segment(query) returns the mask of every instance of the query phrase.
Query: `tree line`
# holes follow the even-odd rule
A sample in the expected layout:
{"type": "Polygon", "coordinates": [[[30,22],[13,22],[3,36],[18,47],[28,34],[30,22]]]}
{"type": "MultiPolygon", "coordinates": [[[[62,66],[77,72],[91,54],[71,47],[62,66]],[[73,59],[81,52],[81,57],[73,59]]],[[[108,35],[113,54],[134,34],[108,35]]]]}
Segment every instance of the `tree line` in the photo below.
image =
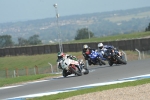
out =
{"type": "Polygon", "coordinates": [[[23,38],[24,37],[20,37],[18,38],[18,42],[16,45],[12,40],[12,36],[10,35],[0,35],[0,48],[8,47],[17,46],[22,46],[33,45],[42,44],[42,42],[39,38],[39,35],[35,35],[31,36],[27,39],[23,38]]]}
{"type": "MultiPolygon", "coordinates": [[[[22,37],[18,37],[18,44],[15,44],[12,40],[12,36],[10,35],[0,35],[0,48],[6,47],[19,46],[24,46],[33,45],[37,45],[42,44],[42,42],[39,38],[39,35],[35,35],[31,36],[27,39],[26,39],[22,37]]],[[[80,28],[82,29],[78,29],[76,32],[76,36],[74,38],[75,40],[86,39],[94,37],[94,33],[92,32],[87,28],[80,28]]],[[[145,29],[145,31],[150,31],[150,22],[149,24],[145,29]]]]}
{"type": "Polygon", "coordinates": [[[145,31],[150,31],[150,23],[149,23],[148,27],[146,27],[145,31]]]}
{"type": "MultiPolygon", "coordinates": [[[[12,36],[10,35],[0,35],[0,48],[8,47],[17,46],[24,46],[33,45],[37,45],[42,44],[42,41],[39,39],[39,35],[35,35],[31,36],[27,39],[26,39],[22,37],[18,37],[18,43],[15,44],[12,40],[12,36]]],[[[77,34],[74,39],[77,40],[90,38],[88,37],[92,38],[94,35],[94,33],[89,30],[87,29],[89,28],[80,28],[82,29],[78,29],[76,33],[77,34]]]]}

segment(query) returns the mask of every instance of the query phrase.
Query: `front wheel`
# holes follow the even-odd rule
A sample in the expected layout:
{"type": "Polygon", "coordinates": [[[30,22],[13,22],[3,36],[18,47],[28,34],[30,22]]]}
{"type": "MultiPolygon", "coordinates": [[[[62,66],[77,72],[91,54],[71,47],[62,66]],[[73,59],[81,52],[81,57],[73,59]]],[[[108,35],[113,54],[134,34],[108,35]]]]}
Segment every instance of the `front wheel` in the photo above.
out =
{"type": "Polygon", "coordinates": [[[86,68],[82,69],[85,70],[83,73],[85,75],[89,73],[89,70],[86,68]]]}
{"type": "Polygon", "coordinates": [[[68,76],[67,71],[68,70],[63,70],[62,74],[65,78],[66,77],[68,76]]]}
{"type": "Polygon", "coordinates": [[[104,65],[106,65],[105,61],[101,60],[101,63],[104,65]]]}
{"type": "MultiPolygon", "coordinates": [[[[119,62],[123,64],[127,64],[127,63],[124,59],[120,58],[117,56],[116,57],[116,58],[119,62]]],[[[122,57],[123,57],[123,56],[122,55],[122,57]]]]}
{"type": "Polygon", "coordinates": [[[98,58],[99,63],[100,67],[102,65],[106,65],[105,61],[101,60],[103,59],[98,58]]]}
{"type": "Polygon", "coordinates": [[[82,76],[82,72],[80,71],[78,67],[77,66],[75,70],[74,68],[70,67],[70,70],[74,73],[79,76],[82,76]]]}

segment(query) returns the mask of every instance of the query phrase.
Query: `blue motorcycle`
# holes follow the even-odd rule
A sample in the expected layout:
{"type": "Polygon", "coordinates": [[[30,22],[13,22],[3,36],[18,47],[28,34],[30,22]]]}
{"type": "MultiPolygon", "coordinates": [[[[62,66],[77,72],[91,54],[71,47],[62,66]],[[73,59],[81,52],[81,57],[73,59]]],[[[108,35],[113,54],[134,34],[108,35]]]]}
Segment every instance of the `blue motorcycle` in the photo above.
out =
{"type": "Polygon", "coordinates": [[[103,61],[107,59],[103,58],[102,54],[101,53],[96,51],[97,50],[91,50],[93,51],[89,54],[90,60],[90,64],[89,65],[93,64],[94,65],[101,65],[99,66],[103,65],[106,65],[105,61],[103,61]]]}

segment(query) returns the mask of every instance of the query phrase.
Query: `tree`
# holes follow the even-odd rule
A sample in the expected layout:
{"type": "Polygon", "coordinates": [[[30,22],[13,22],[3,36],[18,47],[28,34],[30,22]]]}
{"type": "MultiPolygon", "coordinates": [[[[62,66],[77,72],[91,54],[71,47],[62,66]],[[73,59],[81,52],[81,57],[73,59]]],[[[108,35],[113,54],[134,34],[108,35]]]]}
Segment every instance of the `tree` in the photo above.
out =
{"type": "Polygon", "coordinates": [[[150,22],[148,26],[145,30],[146,31],[150,31],[150,22]]]}
{"type": "Polygon", "coordinates": [[[34,35],[30,37],[29,37],[28,42],[31,46],[32,45],[42,44],[41,40],[39,39],[39,35],[34,35]]]}
{"type": "Polygon", "coordinates": [[[87,29],[89,28],[81,28],[83,29],[78,29],[77,31],[77,35],[75,36],[75,40],[86,39],[90,38],[89,37],[89,36],[92,37],[94,36],[94,32],[93,34],[92,32],[87,29]]]}
{"type": "Polygon", "coordinates": [[[0,47],[8,47],[13,46],[14,43],[13,43],[11,35],[1,35],[0,38],[0,47]]]}
{"type": "Polygon", "coordinates": [[[18,40],[18,45],[20,46],[24,46],[30,44],[27,42],[29,41],[21,37],[19,37],[18,40]]]}

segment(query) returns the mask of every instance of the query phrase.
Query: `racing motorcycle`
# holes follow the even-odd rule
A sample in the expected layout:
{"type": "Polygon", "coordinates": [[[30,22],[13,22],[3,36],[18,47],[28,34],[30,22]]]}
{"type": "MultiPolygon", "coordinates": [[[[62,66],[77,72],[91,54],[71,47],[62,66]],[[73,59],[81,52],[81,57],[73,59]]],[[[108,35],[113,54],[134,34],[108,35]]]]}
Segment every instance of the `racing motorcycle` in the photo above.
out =
{"type": "Polygon", "coordinates": [[[90,54],[89,55],[91,64],[96,65],[101,65],[99,66],[103,65],[107,65],[106,64],[103,57],[101,53],[96,51],[97,50],[92,50],[90,54]]]}
{"type": "Polygon", "coordinates": [[[61,59],[59,63],[61,65],[63,72],[62,70],[62,74],[65,78],[66,77],[69,75],[74,74],[78,76],[81,76],[83,72],[83,74],[88,74],[89,72],[90,71],[86,68],[84,63],[83,60],[81,60],[77,61],[69,58],[70,57],[66,57],[62,59],[61,59]]]}
{"type": "Polygon", "coordinates": [[[114,64],[127,64],[127,60],[126,62],[124,55],[113,48],[109,48],[105,53],[105,57],[106,57],[109,65],[112,66],[114,64]],[[121,56],[120,57],[120,55],[121,55],[121,56]]]}

